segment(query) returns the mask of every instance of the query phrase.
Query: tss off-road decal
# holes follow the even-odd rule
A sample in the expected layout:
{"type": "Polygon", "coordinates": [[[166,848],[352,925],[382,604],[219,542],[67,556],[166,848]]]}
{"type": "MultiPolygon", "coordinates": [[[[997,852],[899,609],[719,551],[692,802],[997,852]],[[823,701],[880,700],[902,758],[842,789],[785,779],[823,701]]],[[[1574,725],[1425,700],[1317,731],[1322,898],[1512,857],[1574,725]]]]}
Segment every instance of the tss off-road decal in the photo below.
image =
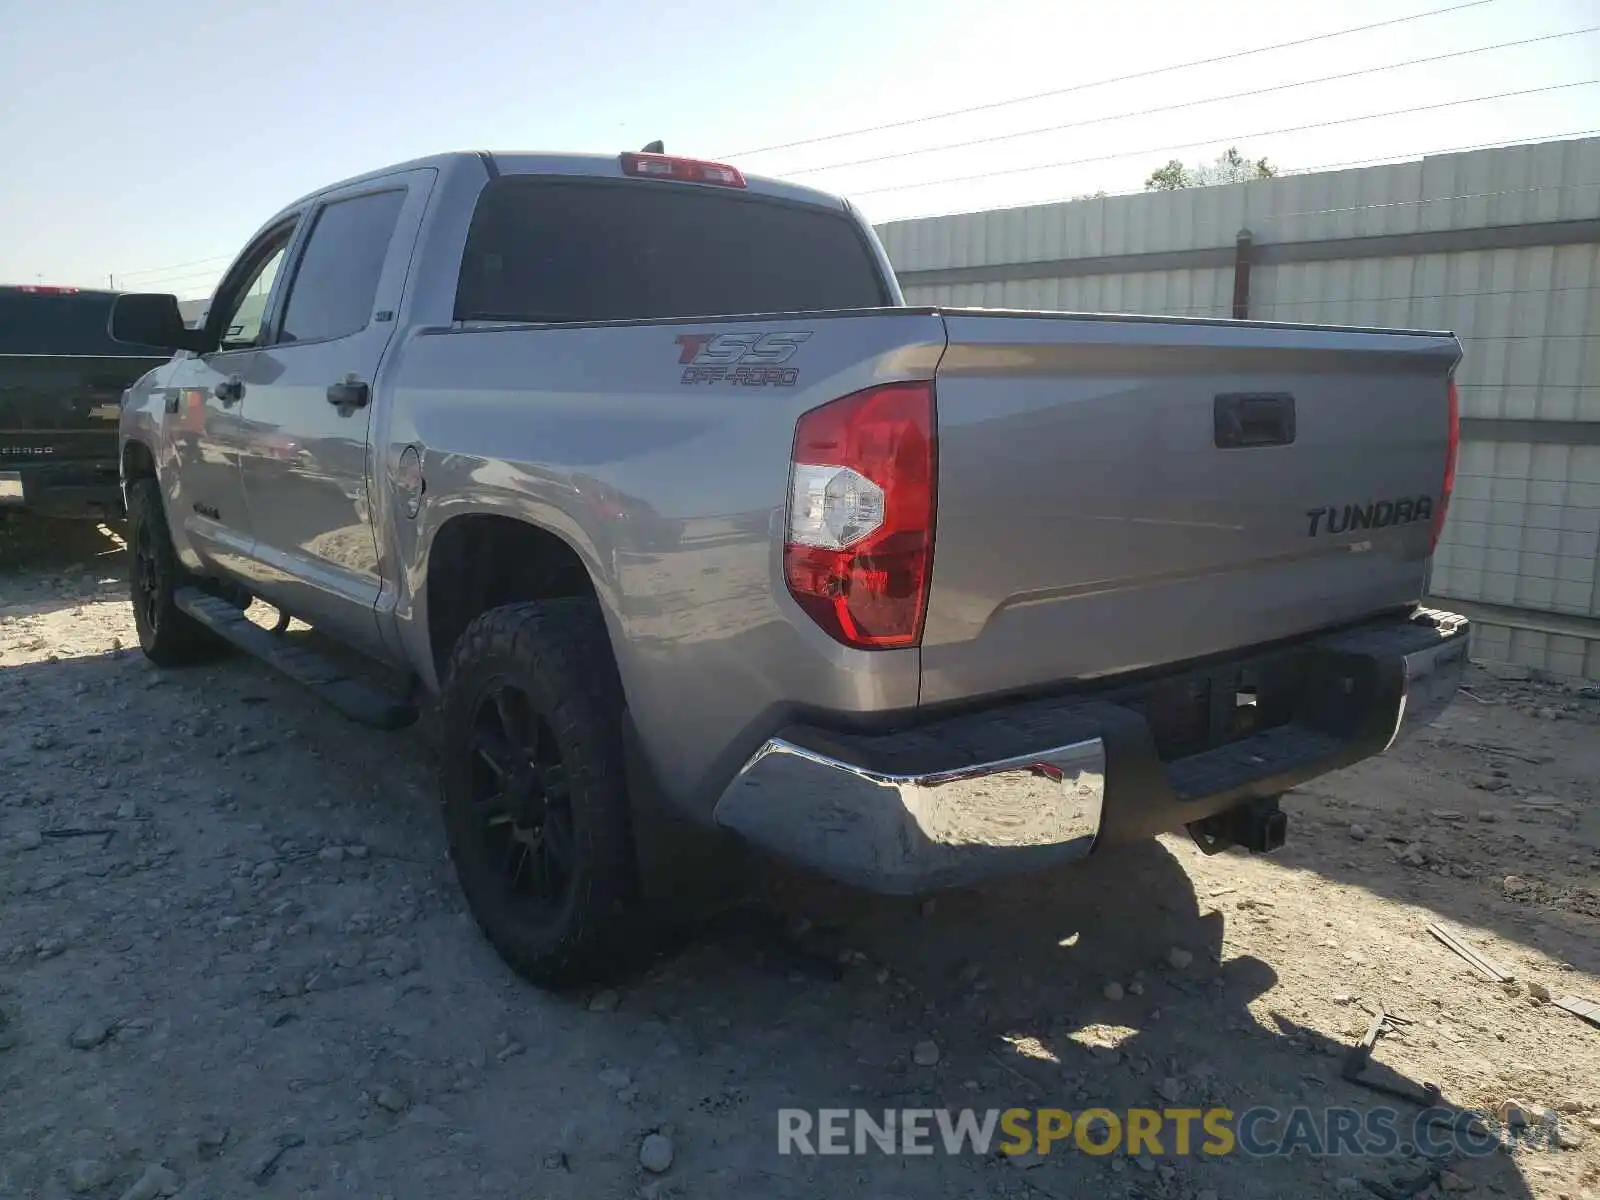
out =
{"type": "Polygon", "coordinates": [[[783,366],[812,334],[808,331],[793,332],[690,334],[678,335],[679,361],[684,367],[681,382],[685,384],[719,384],[792,387],[798,382],[799,368],[783,366]]]}

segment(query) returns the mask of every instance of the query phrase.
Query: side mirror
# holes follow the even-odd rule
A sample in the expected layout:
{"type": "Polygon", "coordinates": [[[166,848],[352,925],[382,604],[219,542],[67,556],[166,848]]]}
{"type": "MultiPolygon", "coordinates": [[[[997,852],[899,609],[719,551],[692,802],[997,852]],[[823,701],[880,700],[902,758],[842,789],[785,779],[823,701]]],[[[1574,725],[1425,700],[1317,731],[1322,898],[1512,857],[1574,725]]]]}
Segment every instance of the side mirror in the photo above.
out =
{"type": "Polygon", "coordinates": [[[208,348],[203,330],[188,329],[183,320],[176,297],[169,294],[124,294],[116,298],[111,311],[108,329],[110,336],[118,342],[169,350],[187,350],[201,352],[208,348]]]}

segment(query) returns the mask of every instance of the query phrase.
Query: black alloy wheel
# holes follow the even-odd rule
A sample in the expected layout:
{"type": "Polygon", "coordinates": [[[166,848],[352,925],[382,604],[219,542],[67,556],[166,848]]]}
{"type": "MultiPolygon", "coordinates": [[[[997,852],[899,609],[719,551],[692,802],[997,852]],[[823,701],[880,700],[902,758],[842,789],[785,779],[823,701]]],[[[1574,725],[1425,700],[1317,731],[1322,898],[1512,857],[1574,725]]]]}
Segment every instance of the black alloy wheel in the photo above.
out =
{"type": "Polygon", "coordinates": [[[559,745],[546,720],[535,711],[529,696],[512,682],[497,679],[480,696],[473,715],[471,729],[471,801],[478,818],[481,847],[490,861],[499,863],[503,884],[517,900],[556,916],[572,901],[575,890],[575,838],[571,794],[559,745]]]}

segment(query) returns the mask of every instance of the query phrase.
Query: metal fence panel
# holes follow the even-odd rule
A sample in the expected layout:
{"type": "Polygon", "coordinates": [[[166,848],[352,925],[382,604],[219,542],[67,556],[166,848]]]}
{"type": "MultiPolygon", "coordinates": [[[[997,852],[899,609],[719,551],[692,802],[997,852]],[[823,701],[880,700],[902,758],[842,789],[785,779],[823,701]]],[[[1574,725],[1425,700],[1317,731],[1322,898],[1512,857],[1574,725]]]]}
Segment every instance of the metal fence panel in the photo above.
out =
{"type": "Polygon", "coordinates": [[[1433,156],[1416,162],[1298,175],[1243,184],[1095,199],[890,223],[879,231],[911,304],[1228,317],[1233,312],[1238,233],[1250,234],[1248,316],[1272,320],[1453,330],[1461,337],[1466,356],[1458,377],[1464,425],[1456,495],[1434,565],[1432,591],[1476,616],[1478,653],[1564,675],[1600,678],[1600,583],[1596,566],[1600,527],[1600,137],[1433,156]]]}

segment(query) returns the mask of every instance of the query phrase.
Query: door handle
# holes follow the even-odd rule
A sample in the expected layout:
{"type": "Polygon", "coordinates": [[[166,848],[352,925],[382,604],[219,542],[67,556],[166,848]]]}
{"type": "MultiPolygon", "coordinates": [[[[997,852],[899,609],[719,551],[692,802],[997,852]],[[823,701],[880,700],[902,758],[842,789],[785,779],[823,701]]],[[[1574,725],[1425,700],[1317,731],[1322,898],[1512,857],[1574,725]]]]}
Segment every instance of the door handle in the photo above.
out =
{"type": "Polygon", "coordinates": [[[244,386],[242,381],[237,375],[219,382],[214,386],[213,394],[224,406],[239,402],[242,398],[244,393],[244,386]]]}
{"type": "Polygon", "coordinates": [[[364,407],[369,403],[370,397],[369,385],[350,376],[345,381],[329,385],[326,394],[327,402],[340,410],[341,415],[350,415],[355,409],[364,407]]]}

